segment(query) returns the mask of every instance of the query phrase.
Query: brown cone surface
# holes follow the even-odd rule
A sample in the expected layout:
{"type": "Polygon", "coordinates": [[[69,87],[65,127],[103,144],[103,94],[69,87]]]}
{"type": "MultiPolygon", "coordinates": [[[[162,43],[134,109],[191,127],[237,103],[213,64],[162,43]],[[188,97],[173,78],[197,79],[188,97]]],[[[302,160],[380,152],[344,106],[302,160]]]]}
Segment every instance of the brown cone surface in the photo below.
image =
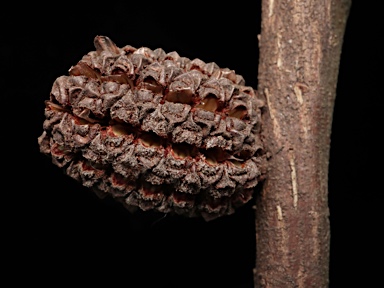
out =
{"type": "Polygon", "coordinates": [[[144,210],[154,209],[166,213],[174,213],[192,217],[201,216],[208,220],[233,213],[235,209],[251,199],[254,189],[263,176],[264,153],[260,137],[260,110],[263,104],[252,87],[245,86],[244,78],[227,68],[220,68],[214,63],[205,63],[199,59],[192,60],[180,56],[175,52],[165,53],[162,49],[136,48],[129,46],[118,48],[108,37],[96,36],[94,41],[96,50],[88,53],[74,66],[69,70],[69,76],[61,76],[54,82],[50,96],[46,103],[43,132],[38,141],[41,152],[51,157],[54,164],[64,169],[65,173],[93,190],[100,196],[111,195],[129,208],[138,207],[144,210]]]}

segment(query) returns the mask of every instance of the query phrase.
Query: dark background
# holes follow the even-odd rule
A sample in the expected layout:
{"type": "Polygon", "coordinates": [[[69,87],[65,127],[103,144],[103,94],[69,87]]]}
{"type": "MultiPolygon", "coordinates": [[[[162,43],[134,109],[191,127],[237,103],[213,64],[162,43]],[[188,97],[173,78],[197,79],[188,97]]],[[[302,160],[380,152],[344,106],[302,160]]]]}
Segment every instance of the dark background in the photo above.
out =
{"type": "MultiPolygon", "coordinates": [[[[43,155],[39,152],[37,137],[41,135],[44,118],[44,100],[48,99],[51,87],[56,78],[64,74],[85,54],[93,50],[93,38],[97,35],[109,36],[119,47],[129,44],[135,47],[163,48],[167,52],[176,51],[182,56],[216,62],[221,67],[227,67],[244,76],[247,85],[257,87],[258,46],[256,35],[260,32],[260,2],[253,6],[237,1],[217,6],[205,6],[190,2],[180,4],[125,2],[121,4],[114,2],[93,3],[88,6],[68,2],[56,4],[15,4],[1,10],[2,28],[1,43],[3,67],[1,82],[3,130],[2,139],[3,162],[2,177],[3,244],[2,259],[6,265],[5,274],[11,277],[14,284],[22,281],[41,286],[56,287],[64,282],[68,286],[106,283],[105,287],[118,287],[117,282],[129,287],[187,288],[196,287],[253,288],[252,270],[255,260],[255,243],[252,202],[232,215],[207,223],[198,219],[189,219],[146,213],[131,214],[110,199],[100,200],[91,192],[66,176],[43,155]]],[[[382,164],[381,116],[383,92],[383,46],[380,42],[383,34],[379,4],[354,0],[347,26],[342,54],[334,115],[329,172],[329,198],[331,229],[330,287],[368,287],[379,282],[383,259],[379,257],[383,241],[380,231],[383,227],[382,207],[384,198],[381,184],[382,164]]]]}

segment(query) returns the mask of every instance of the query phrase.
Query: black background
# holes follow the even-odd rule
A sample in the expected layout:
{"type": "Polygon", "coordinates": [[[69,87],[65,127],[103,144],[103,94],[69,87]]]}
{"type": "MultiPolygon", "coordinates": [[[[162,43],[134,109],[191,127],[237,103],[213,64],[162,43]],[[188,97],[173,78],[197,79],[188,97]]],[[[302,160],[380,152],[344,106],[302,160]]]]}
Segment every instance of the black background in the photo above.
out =
{"type": "MultiPolygon", "coordinates": [[[[258,46],[256,35],[260,32],[260,2],[255,6],[237,1],[231,3],[205,6],[192,2],[174,4],[159,2],[153,4],[126,1],[122,4],[115,2],[92,3],[87,6],[69,2],[54,4],[15,4],[1,11],[2,27],[1,43],[3,67],[1,81],[2,93],[2,176],[3,248],[6,275],[11,276],[13,283],[23,282],[40,286],[56,287],[60,284],[90,286],[95,283],[107,283],[104,287],[208,287],[253,288],[252,270],[255,259],[255,244],[252,202],[230,216],[210,222],[146,213],[131,214],[111,199],[100,200],[91,192],[65,175],[38,151],[37,138],[42,132],[44,103],[56,78],[64,74],[86,53],[93,50],[93,38],[97,35],[107,35],[120,47],[128,44],[137,47],[162,48],[167,52],[176,51],[182,56],[216,62],[221,67],[227,67],[244,76],[247,85],[257,87],[258,46]]],[[[329,198],[331,229],[330,287],[365,287],[380,282],[382,235],[382,204],[384,199],[381,177],[382,134],[381,101],[384,95],[382,86],[383,46],[380,42],[383,34],[379,11],[380,2],[354,1],[347,26],[341,59],[332,133],[329,174],[329,198]]]]}

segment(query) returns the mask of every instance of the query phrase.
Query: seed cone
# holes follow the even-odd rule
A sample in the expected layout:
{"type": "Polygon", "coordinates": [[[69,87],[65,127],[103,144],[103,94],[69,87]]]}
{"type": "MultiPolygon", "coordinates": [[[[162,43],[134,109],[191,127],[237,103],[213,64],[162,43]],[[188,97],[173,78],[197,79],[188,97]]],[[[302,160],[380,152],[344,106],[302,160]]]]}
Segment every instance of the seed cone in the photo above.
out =
{"type": "Polygon", "coordinates": [[[137,49],[131,46],[119,48],[106,36],[96,36],[94,42],[96,50],[88,53],[74,66],[70,68],[68,76],[62,76],[56,79],[46,104],[42,135],[38,139],[41,152],[51,157],[54,164],[64,169],[65,173],[93,190],[101,197],[109,195],[122,202],[129,209],[138,207],[144,210],[154,209],[166,213],[174,213],[190,217],[201,216],[208,220],[232,213],[251,199],[255,187],[263,177],[264,153],[260,138],[262,101],[251,87],[246,86],[243,78],[227,68],[220,68],[216,63],[205,63],[199,59],[192,60],[180,56],[175,52],[166,53],[160,48],[154,50],[144,47],[137,49]]]}

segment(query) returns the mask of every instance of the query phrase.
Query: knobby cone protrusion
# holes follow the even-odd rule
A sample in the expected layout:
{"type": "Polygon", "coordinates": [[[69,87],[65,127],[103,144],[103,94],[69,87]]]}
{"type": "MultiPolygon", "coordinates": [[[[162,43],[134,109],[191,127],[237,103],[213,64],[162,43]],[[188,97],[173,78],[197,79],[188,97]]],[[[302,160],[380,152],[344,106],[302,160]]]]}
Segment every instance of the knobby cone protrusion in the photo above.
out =
{"type": "Polygon", "coordinates": [[[264,152],[260,138],[262,101],[251,87],[246,86],[243,77],[226,68],[221,68],[215,63],[205,63],[199,59],[192,60],[180,56],[175,52],[166,53],[160,48],[154,50],[144,47],[137,49],[128,45],[119,49],[108,37],[96,36],[94,43],[97,50],[88,53],[74,66],[69,69],[69,76],[58,77],[53,85],[49,100],[46,101],[44,130],[38,141],[41,152],[51,157],[54,164],[64,169],[65,173],[93,190],[100,196],[111,195],[129,208],[138,207],[144,210],[153,209],[166,213],[174,213],[191,217],[201,216],[208,220],[233,213],[236,208],[248,202],[251,198],[255,187],[264,175],[264,152]]]}

